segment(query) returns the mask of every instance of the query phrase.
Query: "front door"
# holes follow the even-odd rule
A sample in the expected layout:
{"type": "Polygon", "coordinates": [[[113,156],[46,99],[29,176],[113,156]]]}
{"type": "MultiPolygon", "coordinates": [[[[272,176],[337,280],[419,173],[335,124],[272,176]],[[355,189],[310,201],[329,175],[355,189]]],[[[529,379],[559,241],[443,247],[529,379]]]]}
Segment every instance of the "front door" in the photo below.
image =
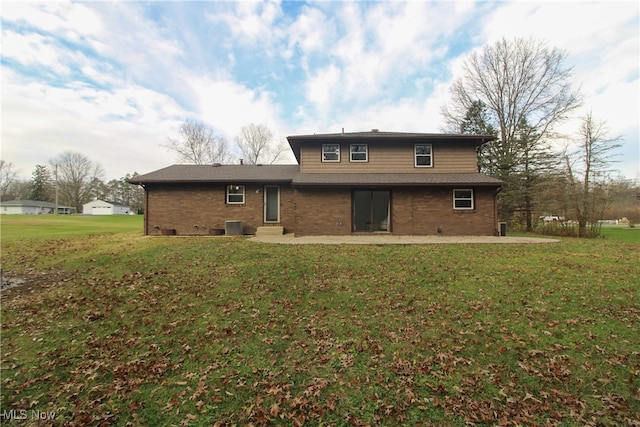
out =
{"type": "Polygon", "coordinates": [[[355,190],[352,197],[353,205],[353,231],[358,232],[390,232],[390,192],[383,190],[355,190]]]}
{"type": "Polygon", "coordinates": [[[264,193],[264,223],[276,223],[280,222],[279,214],[280,212],[280,190],[279,186],[265,186],[264,193]]]}

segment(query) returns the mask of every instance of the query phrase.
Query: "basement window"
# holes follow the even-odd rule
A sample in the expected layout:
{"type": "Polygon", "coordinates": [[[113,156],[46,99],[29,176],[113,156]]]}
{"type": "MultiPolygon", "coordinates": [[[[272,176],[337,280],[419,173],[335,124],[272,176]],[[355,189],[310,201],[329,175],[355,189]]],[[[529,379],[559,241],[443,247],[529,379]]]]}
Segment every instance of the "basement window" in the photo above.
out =
{"type": "Polygon", "coordinates": [[[245,185],[228,185],[226,195],[226,204],[245,204],[245,185]]]}
{"type": "Polygon", "coordinates": [[[453,206],[454,210],[470,210],[474,209],[473,194],[473,189],[454,189],[453,192],[453,206]]]}

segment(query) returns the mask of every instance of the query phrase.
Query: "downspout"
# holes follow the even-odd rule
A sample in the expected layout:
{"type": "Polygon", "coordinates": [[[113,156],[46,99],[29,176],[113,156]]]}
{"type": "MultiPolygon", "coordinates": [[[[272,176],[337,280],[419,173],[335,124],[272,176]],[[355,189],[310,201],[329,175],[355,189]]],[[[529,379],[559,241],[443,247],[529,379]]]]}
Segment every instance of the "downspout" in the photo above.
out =
{"type": "Polygon", "coordinates": [[[142,187],[144,190],[144,216],[143,214],[144,221],[143,219],[144,225],[144,234],[145,236],[149,235],[148,230],[148,204],[149,206],[148,197],[148,191],[149,191],[143,184],[142,187]]]}
{"type": "Polygon", "coordinates": [[[500,235],[499,223],[498,212],[498,203],[497,199],[498,195],[502,190],[502,187],[498,187],[494,194],[494,228],[496,235],[500,235]]]}

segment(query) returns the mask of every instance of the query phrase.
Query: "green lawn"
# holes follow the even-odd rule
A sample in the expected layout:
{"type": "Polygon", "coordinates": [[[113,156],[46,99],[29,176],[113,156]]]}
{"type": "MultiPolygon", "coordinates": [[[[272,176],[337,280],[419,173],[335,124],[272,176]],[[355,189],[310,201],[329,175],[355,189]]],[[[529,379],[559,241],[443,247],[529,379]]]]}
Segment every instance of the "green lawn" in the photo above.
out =
{"type": "Polygon", "coordinates": [[[589,240],[563,239],[558,244],[524,245],[313,246],[264,244],[233,237],[142,237],[142,224],[104,223],[103,234],[80,227],[86,217],[70,217],[69,232],[44,238],[37,230],[57,227],[44,221],[36,224],[2,221],[2,268],[6,274],[40,281],[30,292],[5,291],[2,301],[2,387],[0,414],[11,425],[41,425],[33,411],[55,414],[52,425],[468,425],[629,425],[640,422],[640,242],[611,237],[589,240]]]}
{"type": "Polygon", "coordinates": [[[601,236],[606,239],[609,239],[622,242],[633,243],[640,244],[640,227],[631,228],[628,226],[622,226],[614,225],[612,226],[606,225],[601,228],[601,236]]]}
{"type": "Polygon", "coordinates": [[[133,231],[142,231],[143,215],[114,215],[94,216],[72,215],[0,215],[0,235],[3,241],[12,241],[17,239],[40,240],[47,240],[66,237],[79,234],[110,233],[133,231]]]}

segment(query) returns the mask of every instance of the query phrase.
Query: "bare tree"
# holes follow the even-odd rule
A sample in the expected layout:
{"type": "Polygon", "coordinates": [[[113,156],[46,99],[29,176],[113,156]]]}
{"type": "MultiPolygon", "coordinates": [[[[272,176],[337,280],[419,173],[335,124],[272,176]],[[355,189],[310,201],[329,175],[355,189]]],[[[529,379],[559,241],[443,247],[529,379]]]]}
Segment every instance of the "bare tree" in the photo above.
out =
{"type": "Polygon", "coordinates": [[[168,143],[164,146],[168,149],[178,154],[180,162],[200,164],[225,163],[229,158],[228,145],[226,139],[221,136],[215,134],[212,128],[201,122],[196,120],[183,123],[180,128],[181,139],[174,139],[168,138],[168,143]]]}
{"type": "Polygon", "coordinates": [[[104,171],[100,164],[92,161],[82,153],[66,151],[49,162],[54,172],[54,179],[57,184],[60,203],[75,207],[77,212],[80,212],[84,203],[90,201],[95,185],[101,181],[104,171]]]}
{"type": "Polygon", "coordinates": [[[15,182],[18,172],[13,166],[12,162],[7,162],[4,160],[0,160],[0,198],[5,196],[9,194],[11,188],[15,182]]]}
{"type": "Polygon", "coordinates": [[[609,166],[614,159],[614,150],[622,145],[618,144],[622,137],[609,138],[607,129],[604,122],[598,122],[593,120],[590,112],[583,120],[579,132],[580,140],[578,150],[570,154],[564,154],[568,184],[568,205],[576,219],[578,223],[577,233],[579,237],[596,237],[599,233],[601,219],[609,200],[607,180],[610,171],[609,166]]]}
{"type": "MultiPolygon", "coordinates": [[[[510,41],[503,39],[492,45],[485,46],[481,53],[474,54],[464,63],[463,76],[454,83],[450,91],[451,97],[450,105],[443,106],[442,113],[450,128],[464,129],[470,112],[481,106],[486,109],[485,121],[495,127],[499,137],[482,148],[480,164],[486,167],[484,171],[505,181],[507,186],[502,194],[504,200],[513,186],[513,176],[527,161],[529,170],[532,166],[530,154],[553,135],[554,126],[566,119],[571,111],[578,107],[581,101],[578,93],[572,90],[568,81],[572,70],[563,66],[567,55],[564,51],[548,47],[544,42],[529,38],[510,41]],[[522,127],[525,123],[527,128],[526,139],[522,139],[522,127]]],[[[517,197],[511,197],[515,204],[502,210],[510,211],[518,204],[517,197]]]]}
{"type": "Polygon", "coordinates": [[[281,155],[287,149],[282,143],[276,146],[272,146],[273,134],[265,125],[252,123],[247,126],[242,127],[240,134],[236,138],[236,143],[242,154],[244,161],[248,164],[257,164],[261,163],[272,164],[276,162],[281,155]]]}

